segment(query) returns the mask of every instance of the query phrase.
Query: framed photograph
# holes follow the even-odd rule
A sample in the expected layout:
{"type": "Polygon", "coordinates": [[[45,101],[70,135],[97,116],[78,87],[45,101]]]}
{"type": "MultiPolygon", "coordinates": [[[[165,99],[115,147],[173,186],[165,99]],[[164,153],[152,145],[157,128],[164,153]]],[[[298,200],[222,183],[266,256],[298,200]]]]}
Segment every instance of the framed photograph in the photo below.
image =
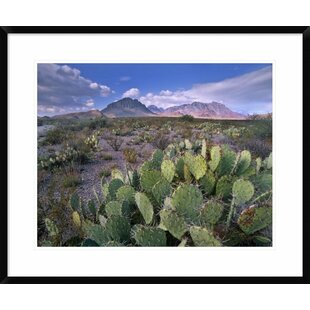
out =
{"type": "Polygon", "coordinates": [[[310,31],[308,27],[2,27],[0,31],[1,49],[1,96],[7,119],[7,185],[7,208],[1,208],[1,281],[5,283],[309,283],[309,213],[303,201],[303,102],[309,101],[309,73],[310,31]]]}

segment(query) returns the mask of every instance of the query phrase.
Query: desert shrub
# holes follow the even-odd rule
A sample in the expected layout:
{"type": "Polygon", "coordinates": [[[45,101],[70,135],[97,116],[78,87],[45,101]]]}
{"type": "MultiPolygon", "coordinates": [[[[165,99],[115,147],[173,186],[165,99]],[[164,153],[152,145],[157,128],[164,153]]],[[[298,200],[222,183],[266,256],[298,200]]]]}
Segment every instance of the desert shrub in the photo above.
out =
{"type": "Polygon", "coordinates": [[[183,138],[187,138],[188,139],[192,137],[192,132],[191,128],[185,128],[180,132],[182,133],[180,133],[183,138]]]}
{"type": "Polygon", "coordinates": [[[51,145],[60,144],[67,140],[69,137],[68,133],[65,129],[61,128],[56,128],[48,131],[45,138],[43,142],[44,145],[51,145]]]}
{"type": "Polygon", "coordinates": [[[166,135],[165,136],[162,132],[158,132],[155,136],[153,142],[152,140],[152,145],[156,148],[162,150],[166,149],[166,148],[170,143],[170,137],[166,135]]]}
{"type": "Polygon", "coordinates": [[[108,153],[103,153],[101,156],[102,159],[105,160],[109,161],[113,159],[112,154],[108,153]]]}
{"type": "Polygon", "coordinates": [[[190,122],[194,121],[194,117],[191,115],[186,114],[186,115],[181,116],[180,119],[182,121],[190,122]]]}
{"type": "Polygon", "coordinates": [[[119,150],[123,143],[123,139],[120,137],[116,135],[112,135],[106,138],[107,143],[111,146],[114,151],[119,151],[119,150]]]}
{"type": "Polygon", "coordinates": [[[74,188],[78,186],[82,181],[80,176],[77,172],[73,171],[65,175],[64,174],[62,185],[66,188],[74,188]]]}
{"type": "Polygon", "coordinates": [[[250,151],[255,157],[259,157],[263,158],[267,157],[270,153],[272,149],[272,145],[258,139],[247,139],[241,141],[238,146],[243,149],[246,149],[250,151]]]}
{"type": "Polygon", "coordinates": [[[137,161],[137,153],[135,149],[133,148],[125,148],[123,152],[123,154],[125,158],[125,160],[129,163],[136,163],[137,161]]]}
{"type": "Polygon", "coordinates": [[[97,118],[95,119],[90,121],[88,125],[89,128],[92,129],[98,129],[103,128],[107,126],[107,120],[104,118],[97,118]]]}

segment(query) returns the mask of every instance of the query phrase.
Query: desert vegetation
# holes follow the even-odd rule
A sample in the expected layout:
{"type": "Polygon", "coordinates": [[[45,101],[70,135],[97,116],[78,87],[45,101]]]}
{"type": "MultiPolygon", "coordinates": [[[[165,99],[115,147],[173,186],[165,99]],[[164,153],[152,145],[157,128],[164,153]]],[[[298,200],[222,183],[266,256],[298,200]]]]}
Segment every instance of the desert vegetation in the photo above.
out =
{"type": "Polygon", "coordinates": [[[241,246],[272,246],[272,117],[261,118],[256,116],[246,120],[211,120],[194,118],[189,115],[181,117],[102,118],[88,119],[39,119],[38,129],[46,128],[45,133],[38,135],[38,246],[241,246]]]}

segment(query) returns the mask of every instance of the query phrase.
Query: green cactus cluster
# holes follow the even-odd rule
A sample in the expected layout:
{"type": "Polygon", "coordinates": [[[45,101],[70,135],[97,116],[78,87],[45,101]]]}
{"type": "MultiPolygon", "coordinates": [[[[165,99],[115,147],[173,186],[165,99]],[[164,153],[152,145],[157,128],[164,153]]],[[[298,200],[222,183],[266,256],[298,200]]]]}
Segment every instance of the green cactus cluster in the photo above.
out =
{"type": "MultiPolygon", "coordinates": [[[[174,144],[168,146],[169,152],[156,150],[150,160],[143,163],[138,170],[129,171],[125,177],[120,170],[115,170],[110,181],[101,180],[102,196],[95,195],[95,199],[85,204],[75,192],[69,201],[72,212],[72,223],[83,232],[82,246],[152,246],[156,247],[171,246],[236,246],[241,245],[262,246],[271,245],[270,237],[264,235],[264,229],[271,227],[272,221],[270,202],[272,186],[271,170],[273,165],[271,155],[265,159],[253,159],[248,149],[238,153],[227,146],[216,146],[208,147],[205,141],[196,142],[186,141],[182,145],[174,144]]],[[[51,220],[46,219],[45,224],[50,235],[57,235],[57,228],[51,220]]]]}

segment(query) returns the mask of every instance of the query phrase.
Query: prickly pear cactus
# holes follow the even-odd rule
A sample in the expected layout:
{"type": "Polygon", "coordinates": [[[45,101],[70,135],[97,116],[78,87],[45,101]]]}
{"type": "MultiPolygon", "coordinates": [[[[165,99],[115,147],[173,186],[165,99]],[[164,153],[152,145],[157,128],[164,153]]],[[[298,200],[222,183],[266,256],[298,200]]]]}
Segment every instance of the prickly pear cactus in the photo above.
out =
{"type": "Polygon", "coordinates": [[[249,151],[245,150],[241,152],[240,155],[235,171],[235,173],[237,176],[241,176],[250,166],[251,162],[251,154],[249,151]]]}
{"type": "Polygon", "coordinates": [[[156,170],[152,170],[148,171],[142,171],[140,181],[142,189],[148,193],[151,193],[153,187],[162,177],[160,172],[156,170]]]}
{"type": "Polygon", "coordinates": [[[81,221],[79,213],[77,211],[73,211],[72,216],[72,220],[73,222],[76,227],[81,227],[81,221]]]}
{"type": "Polygon", "coordinates": [[[111,181],[108,186],[108,195],[107,200],[116,200],[116,194],[119,188],[123,186],[124,184],[119,178],[111,180],[111,181]]]}
{"type": "Polygon", "coordinates": [[[138,207],[144,219],[146,224],[150,224],[153,218],[154,212],[153,207],[148,197],[143,193],[138,192],[138,193],[135,194],[135,200],[138,207]]]}
{"type": "Polygon", "coordinates": [[[179,215],[184,216],[185,220],[190,223],[191,222],[195,223],[198,219],[200,210],[203,200],[202,194],[197,187],[193,185],[183,184],[178,187],[172,196],[171,203],[179,215]]]}
{"type": "Polygon", "coordinates": [[[217,224],[223,213],[224,208],[223,204],[217,201],[213,200],[209,200],[203,207],[201,210],[201,215],[200,215],[202,223],[206,224],[207,225],[213,225],[217,224]]]}
{"type": "Polygon", "coordinates": [[[185,147],[187,150],[191,150],[192,148],[192,143],[187,139],[184,140],[185,147]]]}
{"type": "Polygon", "coordinates": [[[162,178],[153,186],[152,191],[152,193],[156,201],[159,205],[161,205],[166,197],[171,195],[172,189],[172,188],[170,184],[166,179],[162,178]]]}
{"type": "Polygon", "coordinates": [[[130,204],[134,204],[135,202],[135,197],[134,199],[135,192],[134,188],[132,186],[128,185],[124,185],[117,190],[116,195],[116,199],[121,202],[126,201],[130,204]]]}
{"type": "Polygon", "coordinates": [[[243,204],[247,202],[253,197],[254,193],[254,187],[253,185],[250,181],[246,180],[240,179],[236,181],[235,181],[233,185],[232,190],[234,202],[235,205],[238,205],[243,204]]]}
{"type": "Polygon", "coordinates": [[[46,218],[45,221],[45,225],[48,231],[49,235],[49,236],[53,237],[58,235],[59,233],[58,227],[57,226],[53,221],[48,218],[46,218]]]}
{"type": "Polygon", "coordinates": [[[76,192],[72,194],[70,200],[70,204],[73,210],[75,211],[79,211],[81,206],[80,207],[81,202],[80,204],[80,199],[77,193],[76,192]]]}
{"type": "Polygon", "coordinates": [[[204,139],[202,139],[201,154],[203,157],[204,158],[206,159],[207,151],[207,147],[206,140],[204,139]]]}
{"type": "Polygon", "coordinates": [[[97,245],[102,246],[106,244],[109,240],[109,238],[104,227],[101,225],[90,223],[84,223],[83,226],[83,228],[88,239],[93,240],[97,245]]]}
{"type": "Polygon", "coordinates": [[[209,165],[210,169],[214,172],[217,168],[220,162],[221,158],[221,148],[218,146],[213,146],[211,149],[210,154],[211,160],[209,161],[209,165]]]}
{"type": "Polygon", "coordinates": [[[206,228],[196,226],[192,226],[190,229],[190,234],[195,246],[222,246],[221,242],[217,239],[214,236],[211,231],[210,231],[206,228]]]}
{"type": "Polygon", "coordinates": [[[132,232],[132,236],[138,245],[143,246],[151,246],[155,247],[166,246],[167,240],[165,231],[159,228],[140,225],[137,225],[133,227],[132,232]]]}
{"type": "Polygon", "coordinates": [[[131,228],[130,224],[126,218],[121,216],[110,216],[112,217],[108,218],[104,228],[109,239],[109,241],[115,241],[123,243],[124,242],[128,242],[130,238],[130,232],[131,228]]]}
{"type": "Polygon", "coordinates": [[[222,149],[222,156],[217,168],[217,172],[218,176],[229,175],[232,171],[235,163],[236,157],[236,153],[227,146],[223,145],[221,149],[222,149]]]}
{"type": "Polygon", "coordinates": [[[168,182],[172,182],[173,179],[175,174],[175,167],[174,163],[170,160],[164,160],[161,165],[161,172],[163,176],[168,182]]]}
{"type": "Polygon", "coordinates": [[[123,183],[124,181],[124,177],[122,173],[119,169],[112,169],[111,174],[112,179],[120,179],[123,183]]]}
{"type": "Polygon", "coordinates": [[[214,190],[215,186],[216,180],[212,171],[210,170],[208,170],[204,176],[200,179],[199,183],[201,187],[202,191],[202,192],[208,196],[212,194],[214,190]]]}
{"type": "Polygon", "coordinates": [[[87,204],[87,207],[90,213],[95,217],[97,213],[97,209],[95,204],[93,200],[89,200],[87,204]]]}
{"type": "Polygon", "coordinates": [[[222,176],[218,181],[216,185],[216,196],[220,199],[226,200],[230,198],[231,197],[232,187],[232,181],[231,177],[224,175],[226,176],[222,176]]]}
{"type": "Polygon", "coordinates": [[[160,228],[161,228],[168,231],[176,238],[180,240],[185,233],[188,229],[187,224],[186,226],[185,220],[174,211],[172,210],[170,210],[164,209],[160,211],[160,228]]]}
{"type": "Polygon", "coordinates": [[[164,155],[163,151],[159,150],[155,150],[152,156],[152,160],[151,160],[155,168],[155,169],[160,170],[161,164],[163,160],[164,156],[164,155]]]}
{"type": "Polygon", "coordinates": [[[201,179],[205,174],[207,170],[207,165],[205,159],[202,155],[198,155],[194,156],[189,153],[186,153],[184,159],[185,164],[188,166],[191,173],[195,178],[197,180],[201,179]]]}
{"type": "Polygon", "coordinates": [[[260,170],[262,166],[262,160],[259,156],[257,159],[256,157],[256,174],[259,174],[260,170]]]}
{"type": "Polygon", "coordinates": [[[184,180],[184,160],[182,157],[178,159],[176,165],[176,172],[179,178],[179,179],[184,180]]]}
{"type": "Polygon", "coordinates": [[[268,226],[272,223],[272,209],[269,207],[251,207],[244,210],[239,217],[238,222],[239,227],[247,234],[252,234],[268,226]]]}
{"type": "Polygon", "coordinates": [[[121,216],[123,215],[122,208],[122,203],[118,201],[111,201],[107,203],[105,207],[106,214],[108,217],[115,216],[121,216]]]}

